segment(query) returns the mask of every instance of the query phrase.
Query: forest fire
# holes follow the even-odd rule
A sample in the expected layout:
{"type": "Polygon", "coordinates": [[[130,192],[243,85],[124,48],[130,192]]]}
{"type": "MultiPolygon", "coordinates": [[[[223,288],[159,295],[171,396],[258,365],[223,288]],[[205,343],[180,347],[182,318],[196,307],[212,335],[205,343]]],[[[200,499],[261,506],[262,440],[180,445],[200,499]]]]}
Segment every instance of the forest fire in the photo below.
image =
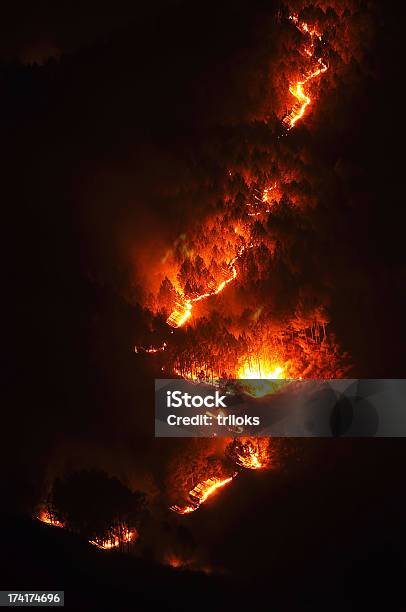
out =
{"type": "Polygon", "coordinates": [[[304,80],[298,82],[290,87],[289,91],[298,101],[289,114],[283,120],[284,124],[291,128],[296,124],[296,122],[302,118],[307,108],[311,103],[311,99],[308,95],[304,93],[303,87],[312,79],[318,76],[327,70],[327,66],[323,62],[319,57],[318,66],[316,69],[306,76],[304,80]]]}
{"type": "Polygon", "coordinates": [[[200,505],[203,503],[212,495],[219,489],[225,486],[232,481],[232,477],[221,480],[214,478],[209,479],[199,484],[189,493],[190,497],[196,499],[200,505]]]}
{"type": "MultiPolygon", "coordinates": [[[[123,547],[124,545],[134,543],[138,536],[136,529],[130,529],[124,526],[117,526],[108,530],[108,534],[103,536],[98,536],[88,540],[89,543],[101,549],[106,550],[123,547]]],[[[37,519],[46,524],[55,527],[66,528],[66,525],[55,517],[53,512],[49,509],[42,509],[37,517],[37,519]]]]}
{"type": "Polygon", "coordinates": [[[254,453],[247,457],[241,456],[240,455],[238,462],[239,465],[248,469],[260,469],[262,468],[262,464],[257,454],[255,453],[254,453]]]}
{"type": "Polygon", "coordinates": [[[265,457],[265,453],[261,453],[260,444],[260,440],[254,441],[249,440],[244,443],[237,441],[234,442],[234,451],[236,464],[247,469],[261,469],[267,466],[269,462],[269,457],[265,457]]]}
{"type": "MultiPolygon", "coordinates": [[[[289,90],[292,95],[296,98],[297,102],[289,113],[284,117],[283,122],[287,129],[293,128],[298,121],[303,117],[307,108],[311,103],[311,97],[304,91],[304,87],[313,79],[319,76],[327,70],[327,65],[319,57],[315,68],[311,69],[304,79],[290,85],[289,90]]],[[[300,22],[297,15],[292,15],[288,18],[293,21],[298,29],[301,33],[309,36],[311,41],[310,46],[305,48],[304,51],[309,58],[313,58],[315,49],[314,39],[316,38],[321,42],[321,35],[315,29],[311,29],[306,22],[300,22]]]]}
{"type": "MultiPolygon", "coordinates": [[[[267,308],[267,294],[260,299],[251,289],[259,286],[277,256],[278,246],[271,233],[274,217],[278,224],[299,202],[289,200],[289,191],[297,178],[290,183],[284,172],[278,172],[276,163],[269,172],[258,176],[238,176],[234,170],[226,171],[230,191],[237,190],[237,199],[227,195],[215,213],[188,235],[188,244],[176,242],[176,248],[165,256],[162,280],[158,295],[149,307],[152,312],[162,312],[163,303],[167,326],[180,330],[165,347],[165,370],[192,381],[213,383],[226,379],[239,379],[244,392],[256,398],[276,392],[290,379],[311,376],[329,377],[340,373],[340,362],[334,342],[326,334],[327,318],[321,305],[301,311],[300,307],[278,325],[273,322],[271,308],[267,308]],[[232,283],[248,302],[246,311],[239,305],[242,315],[233,319],[227,315],[226,290],[232,283]],[[205,301],[207,305],[194,312],[194,306],[205,301]],[[223,309],[220,316],[215,309],[219,303],[223,309]],[[212,303],[215,315],[207,315],[212,303]]],[[[242,469],[261,470],[271,466],[269,440],[240,439],[230,441],[226,454],[238,470],[231,476],[210,473],[189,491],[187,504],[169,506],[173,512],[183,515],[193,513],[213,495],[231,482],[242,469]]],[[[303,37],[298,70],[303,78],[288,83],[289,94],[295,98],[295,104],[280,120],[287,133],[304,117],[312,99],[311,83],[327,71],[327,65],[320,55],[322,48],[322,35],[295,14],[288,17],[303,37]]],[[[152,347],[147,352],[160,352],[152,347]]]]}
{"type": "Polygon", "coordinates": [[[134,352],[136,353],[143,352],[151,354],[157,353],[165,351],[167,344],[168,343],[164,342],[163,343],[160,347],[156,347],[150,346],[149,348],[145,348],[140,346],[135,346],[134,348],[134,352]]]}
{"type": "Polygon", "coordinates": [[[172,609],[203,612],[222,606],[233,612],[265,604],[278,610],[356,609],[378,601],[383,609],[403,609],[405,597],[399,580],[404,564],[404,493],[397,495],[406,457],[406,424],[401,410],[406,391],[403,319],[406,312],[401,122],[396,120],[404,22],[400,11],[379,0],[325,0],[191,2],[160,0],[150,3],[90,4],[79,11],[69,3],[32,3],[16,12],[10,3],[2,49],[4,260],[4,430],[2,471],[4,516],[2,579],[11,602],[44,602],[78,609],[172,609]]]}
{"type": "Polygon", "coordinates": [[[57,519],[56,518],[50,511],[43,509],[43,511],[42,509],[37,517],[41,522],[57,527],[64,528],[65,526],[64,524],[57,519]]]}
{"type": "Polygon", "coordinates": [[[121,529],[114,529],[107,539],[103,538],[96,538],[88,542],[101,549],[107,550],[115,548],[119,548],[120,546],[134,542],[137,538],[137,534],[136,530],[131,530],[127,528],[121,529]]]}
{"type": "Polygon", "coordinates": [[[218,490],[229,484],[233,480],[234,476],[233,476],[222,479],[215,477],[209,478],[199,483],[188,493],[191,500],[191,504],[182,507],[175,505],[170,507],[171,510],[179,514],[187,514],[193,512],[218,490]]]}
{"type": "Polygon", "coordinates": [[[258,359],[254,362],[247,360],[237,373],[237,378],[244,381],[243,386],[245,391],[250,395],[258,398],[273,392],[281,386],[274,382],[285,379],[284,370],[283,366],[266,360],[258,359]]]}
{"type": "MultiPolygon", "coordinates": [[[[166,352],[167,357],[163,371],[171,372],[189,380],[212,381],[222,378],[237,378],[251,381],[302,377],[309,367],[309,359],[315,358],[323,367],[327,367],[329,349],[325,331],[325,318],[319,319],[320,309],[297,320],[285,322],[285,329],[279,329],[277,333],[272,331],[273,323],[263,306],[259,305],[248,326],[242,329],[239,320],[230,327],[225,314],[216,331],[206,329],[205,313],[218,303],[214,298],[224,293],[230,284],[240,286],[256,280],[252,276],[252,271],[265,265],[262,259],[274,257],[275,245],[264,242],[265,226],[264,213],[272,220],[273,214],[280,214],[286,194],[286,178],[273,174],[272,179],[268,178],[262,182],[250,179],[243,208],[237,212],[223,203],[223,210],[207,220],[203,226],[190,233],[189,244],[176,242],[176,250],[167,254],[163,260],[164,267],[161,273],[165,276],[153,306],[149,307],[152,311],[165,307],[166,323],[170,328],[184,330],[185,336],[174,336],[170,343],[146,349],[134,349],[150,353],[166,352]],[[226,338],[233,350],[222,349],[219,345],[226,338]],[[195,313],[194,307],[205,301],[209,304],[195,313]],[[323,327],[323,337],[317,331],[323,327]]],[[[294,106],[280,121],[288,131],[302,119],[311,101],[309,88],[310,82],[327,70],[327,65],[319,55],[322,42],[322,35],[295,14],[288,17],[304,38],[301,54],[305,63],[299,67],[305,77],[289,84],[289,91],[296,99],[294,106]]],[[[266,383],[259,385],[252,381],[248,391],[256,397],[268,393],[266,383]]],[[[233,183],[235,174],[228,169],[228,180],[233,183]]]]}
{"type": "MultiPolygon", "coordinates": [[[[231,461],[232,461],[240,468],[255,470],[264,469],[270,467],[269,439],[258,439],[254,441],[248,438],[233,439],[228,446],[226,453],[231,461]]],[[[182,515],[191,513],[197,510],[203,503],[220,489],[232,482],[239,475],[237,470],[233,475],[225,478],[215,477],[209,478],[198,483],[189,493],[190,503],[183,506],[175,505],[170,506],[170,510],[178,514],[182,515]]]]}
{"type": "Polygon", "coordinates": [[[223,291],[227,284],[233,281],[237,275],[237,271],[235,267],[235,263],[239,255],[242,255],[242,250],[229,264],[229,268],[231,272],[231,276],[225,280],[221,281],[217,287],[211,291],[199,295],[191,299],[185,299],[184,305],[177,303],[176,308],[167,319],[167,324],[173,327],[181,328],[192,315],[192,304],[218,294],[223,291]]]}

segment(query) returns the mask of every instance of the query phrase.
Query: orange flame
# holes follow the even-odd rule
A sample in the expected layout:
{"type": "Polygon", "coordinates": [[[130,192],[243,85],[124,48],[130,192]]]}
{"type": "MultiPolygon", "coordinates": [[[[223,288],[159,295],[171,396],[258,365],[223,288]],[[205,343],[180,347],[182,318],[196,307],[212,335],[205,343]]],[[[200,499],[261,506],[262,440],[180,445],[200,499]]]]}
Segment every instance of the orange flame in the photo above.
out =
{"type": "Polygon", "coordinates": [[[64,524],[55,518],[49,511],[45,510],[41,510],[39,515],[38,515],[37,519],[44,523],[57,527],[64,528],[64,524]]]}
{"type": "Polygon", "coordinates": [[[137,533],[136,530],[125,529],[121,535],[121,539],[118,535],[113,535],[113,537],[106,539],[97,538],[94,540],[89,540],[89,544],[90,543],[101,549],[106,550],[120,547],[120,543],[129,543],[135,541],[137,537],[137,533]]]}
{"type": "Polygon", "coordinates": [[[230,261],[229,266],[231,272],[231,276],[219,284],[216,289],[202,294],[190,299],[185,299],[184,305],[177,303],[176,308],[167,319],[167,324],[176,328],[182,327],[191,316],[192,314],[192,304],[218,294],[223,291],[225,287],[237,277],[237,270],[235,266],[235,263],[245,250],[245,247],[242,247],[234,258],[230,261]]]}
{"type": "Polygon", "coordinates": [[[211,496],[219,489],[227,485],[233,480],[234,476],[232,476],[224,479],[220,479],[215,477],[210,478],[199,483],[189,492],[189,496],[192,502],[191,504],[181,507],[177,505],[170,506],[171,510],[179,514],[187,514],[195,511],[211,496]]]}
{"type": "MultiPolygon", "coordinates": [[[[119,547],[121,543],[129,543],[135,541],[138,535],[136,529],[123,528],[125,529],[114,529],[115,533],[109,538],[96,538],[93,540],[89,540],[89,543],[101,549],[106,550],[119,547]]],[[[43,509],[37,517],[38,520],[51,526],[65,528],[65,525],[61,522],[53,517],[51,513],[47,510],[43,509]]]]}
{"type": "Polygon", "coordinates": [[[252,450],[249,454],[245,455],[239,454],[237,457],[237,464],[244,468],[253,469],[260,469],[264,466],[259,457],[259,453],[252,450]]]}
{"type": "Polygon", "coordinates": [[[285,370],[284,365],[263,359],[259,358],[253,363],[246,360],[237,373],[237,378],[244,381],[242,385],[245,391],[250,395],[257,397],[261,397],[267,395],[276,391],[281,385],[279,381],[286,379],[285,370]]]}
{"type": "MultiPolygon", "coordinates": [[[[316,67],[302,80],[290,85],[289,90],[292,95],[296,98],[297,102],[289,113],[284,117],[283,122],[285,126],[289,129],[293,128],[298,121],[303,117],[307,108],[311,103],[311,98],[304,90],[304,86],[310,81],[325,72],[328,68],[326,64],[319,57],[316,67]]],[[[314,54],[314,43],[313,41],[315,37],[321,40],[321,36],[318,31],[309,27],[307,23],[303,22],[299,22],[297,15],[292,15],[288,18],[294,22],[299,31],[310,36],[311,42],[310,47],[305,47],[305,52],[308,57],[312,58],[314,54]]]]}
{"type": "MultiPolygon", "coordinates": [[[[206,292],[193,298],[184,296],[182,303],[177,303],[175,308],[166,321],[169,326],[176,328],[182,327],[192,316],[193,304],[202,300],[218,294],[223,291],[225,287],[237,277],[237,270],[235,264],[247,247],[241,247],[229,264],[231,275],[220,283],[214,290],[206,292]]],[[[327,70],[327,66],[319,57],[316,67],[300,81],[290,85],[289,90],[291,94],[295,97],[297,101],[290,112],[283,119],[283,124],[289,129],[293,128],[298,121],[303,117],[307,108],[311,103],[311,98],[305,90],[305,85],[313,79],[317,77],[327,70]]],[[[310,46],[305,48],[306,55],[311,58],[314,56],[314,38],[321,40],[321,34],[315,29],[311,29],[307,23],[299,21],[298,16],[294,14],[289,17],[294,23],[300,32],[310,37],[310,46]]],[[[270,202],[270,192],[277,187],[276,181],[272,186],[264,189],[261,199],[261,203],[268,205],[270,202]]],[[[266,209],[248,213],[248,216],[256,216],[270,212],[268,206],[266,209]]]]}

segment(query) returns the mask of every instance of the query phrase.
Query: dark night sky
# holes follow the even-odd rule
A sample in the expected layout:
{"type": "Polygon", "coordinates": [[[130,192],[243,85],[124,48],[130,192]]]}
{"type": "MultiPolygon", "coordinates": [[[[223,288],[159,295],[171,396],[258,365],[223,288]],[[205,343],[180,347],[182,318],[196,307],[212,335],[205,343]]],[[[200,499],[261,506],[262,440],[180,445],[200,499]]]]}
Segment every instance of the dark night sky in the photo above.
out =
{"type": "MultiPolygon", "coordinates": [[[[140,291],[132,253],[142,251],[144,261],[156,238],[167,240],[180,229],[179,222],[203,214],[207,194],[216,190],[207,180],[227,164],[227,147],[218,144],[226,133],[232,146],[277,103],[274,83],[266,81],[268,54],[278,62],[278,34],[271,28],[275,3],[264,1],[191,3],[164,0],[143,6],[133,2],[114,2],[114,11],[105,3],[87,2],[79,9],[68,3],[41,2],[10,10],[2,20],[0,40],[0,93],[2,141],[2,205],[3,293],[2,371],[4,382],[1,477],[8,481],[6,498],[11,508],[28,510],[41,493],[44,475],[51,475],[67,462],[99,459],[101,467],[124,474],[160,473],[160,460],[168,450],[152,440],[152,397],[154,365],[137,361],[131,352],[142,318],[136,303],[140,291]]],[[[352,57],[345,69],[330,79],[308,124],[292,135],[292,150],[310,149],[325,180],[319,181],[321,203],[313,220],[318,238],[309,245],[298,239],[298,259],[309,253],[329,280],[332,328],[343,348],[350,353],[355,377],[405,377],[405,288],[404,136],[400,132],[402,97],[397,90],[402,77],[402,24],[387,3],[359,3],[363,11],[373,15],[373,46],[359,63],[352,57]],[[340,179],[334,184],[328,172],[337,166],[340,179]]],[[[352,460],[357,462],[357,478],[362,479],[377,451],[372,443],[356,450],[320,447],[311,466],[330,458],[343,483],[352,460]]],[[[277,510],[271,508],[266,485],[260,480],[239,482],[235,499],[245,499],[244,490],[264,499],[261,522],[273,511],[275,523],[282,522],[283,490],[293,485],[292,503],[299,504],[296,485],[304,475],[295,473],[292,484],[286,474],[280,479],[277,510]]],[[[395,447],[380,442],[379,483],[385,483],[385,468],[403,457],[403,442],[395,447]]],[[[220,514],[229,513],[234,526],[251,514],[251,504],[241,501],[236,512],[229,490],[220,514]]],[[[340,488],[342,495],[357,494],[355,484],[340,488]]],[[[317,501],[316,484],[307,473],[305,477],[317,501]]],[[[384,493],[389,497],[396,480],[393,473],[384,493]]],[[[362,490],[367,500],[374,485],[368,481],[362,490]]],[[[316,272],[309,270],[309,284],[317,287],[316,272]]],[[[232,548],[232,528],[223,535],[232,548]]],[[[210,531],[203,514],[203,533],[210,531]]],[[[233,564],[231,553],[223,562],[233,564]]],[[[336,505],[329,499],[328,512],[336,505]]]]}

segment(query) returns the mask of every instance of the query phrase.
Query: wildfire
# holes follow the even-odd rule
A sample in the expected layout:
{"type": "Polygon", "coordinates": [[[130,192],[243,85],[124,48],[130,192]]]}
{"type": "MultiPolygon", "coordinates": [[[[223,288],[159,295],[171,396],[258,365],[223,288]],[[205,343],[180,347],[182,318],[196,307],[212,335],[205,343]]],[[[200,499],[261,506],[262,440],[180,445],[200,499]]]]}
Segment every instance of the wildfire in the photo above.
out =
{"type": "MultiPolygon", "coordinates": [[[[95,539],[89,540],[89,543],[101,549],[107,550],[109,549],[118,548],[122,544],[134,542],[138,536],[137,531],[134,529],[116,527],[111,530],[111,534],[107,538],[97,537],[95,539]]],[[[49,525],[56,527],[65,528],[65,524],[55,518],[53,514],[47,509],[43,509],[37,517],[38,520],[49,525]]]]}
{"type": "Polygon", "coordinates": [[[264,189],[261,200],[263,203],[267,203],[270,202],[270,192],[277,188],[277,183],[275,180],[274,184],[269,187],[264,189]]]}
{"type": "Polygon", "coordinates": [[[237,378],[243,381],[244,390],[249,394],[255,397],[261,397],[274,392],[281,386],[278,382],[286,378],[283,366],[273,362],[269,362],[265,359],[257,359],[255,363],[246,360],[237,373],[237,378]]]}
{"type": "Polygon", "coordinates": [[[49,511],[45,510],[41,510],[41,511],[37,518],[42,522],[57,527],[64,528],[64,524],[54,517],[49,511]]]}
{"type": "MultiPolygon", "coordinates": [[[[234,439],[229,445],[227,455],[241,468],[256,470],[268,468],[270,461],[268,447],[268,439],[264,440],[258,439],[254,441],[250,439],[240,439],[234,439]]],[[[205,480],[197,484],[189,493],[190,503],[184,506],[174,505],[170,506],[170,510],[182,515],[191,513],[195,511],[211,496],[217,491],[227,485],[239,475],[236,471],[232,476],[222,479],[214,477],[205,480]]]]}
{"type": "Polygon", "coordinates": [[[268,466],[269,462],[269,457],[265,451],[261,447],[261,440],[259,439],[254,441],[249,439],[244,442],[244,441],[240,439],[238,440],[234,440],[231,446],[230,455],[236,463],[238,465],[243,468],[256,470],[258,469],[262,469],[268,466]]]}
{"type": "MultiPolygon", "coordinates": [[[[277,333],[269,325],[269,331],[260,319],[263,309],[261,305],[249,321],[252,326],[242,340],[244,348],[239,357],[232,348],[239,339],[233,329],[226,338],[224,351],[209,339],[201,347],[193,334],[185,335],[185,344],[174,358],[169,350],[171,371],[186,379],[198,381],[212,381],[229,377],[238,378],[245,392],[255,397],[277,392],[289,377],[298,378],[310,371],[309,362],[317,351],[319,369],[330,367],[324,320],[318,317],[301,327],[294,325],[277,333]]],[[[227,286],[237,278],[240,271],[249,267],[237,266],[239,259],[252,247],[263,246],[257,230],[261,225],[258,216],[273,212],[273,204],[282,202],[284,197],[282,177],[275,177],[262,183],[242,177],[251,195],[247,196],[244,219],[233,212],[228,217],[228,212],[208,220],[202,234],[210,238],[207,248],[197,239],[182,262],[175,259],[174,268],[166,277],[177,296],[174,308],[166,322],[171,328],[181,328],[192,320],[194,304],[223,292],[227,286]],[[195,286],[205,287],[199,295],[192,291],[195,286]],[[196,263],[197,253],[201,262],[196,263]]],[[[300,50],[305,67],[301,70],[300,79],[289,84],[289,91],[295,100],[293,106],[281,120],[288,132],[303,118],[312,101],[311,83],[329,69],[320,55],[322,37],[320,32],[293,14],[289,18],[304,37],[300,50]]],[[[267,468],[271,462],[267,440],[232,440],[228,454],[238,468],[255,470],[267,468]]],[[[188,494],[188,503],[183,506],[173,505],[170,509],[179,514],[190,514],[197,510],[207,499],[232,481],[237,474],[223,479],[212,476],[198,483],[188,494]]],[[[266,246],[271,253],[273,247],[266,246]]],[[[229,177],[234,174],[228,169],[229,177]]]]}
{"type": "Polygon", "coordinates": [[[253,454],[247,457],[241,456],[239,456],[238,460],[238,464],[242,467],[244,467],[250,469],[260,469],[262,468],[262,464],[257,454],[253,452],[253,454]]]}
{"type": "Polygon", "coordinates": [[[259,360],[255,365],[249,364],[247,361],[240,369],[237,374],[237,379],[250,380],[276,380],[284,378],[283,373],[283,367],[279,365],[263,365],[259,360]]]}
{"type": "Polygon", "coordinates": [[[191,316],[192,312],[192,304],[207,298],[218,294],[223,291],[224,288],[237,277],[237,271],[235,264],[237,260],[245,250],[245,247],[242,247],[234,258],[230,261],[229,266],[231,273],[230,277],[220,283],[214,290],[201,294],[196,297],[189,299],[185,299],[184,305],[177,303],[175,309],[168,318],[166,322],[169,326],[177,328],[182,327],[191,316]]]}
{"type": "Polygon", "coordinates": [[[106,550],[117,548],[121,545],[120,544],[130,543],[136,540],[137,536],[136,530],[124,529],[120,535],[113,535],[107,539],[97,538],[93,540],[89,540],[89,544],[90,543],[101,549],[106,550]]]}
{"type": "Polygon", "coordinates": [[[192,498],[196,498],[200,504],[204,503],[212,494],[220,488],[225,486],[232,481],[233,477],[231,477],[221,480],[214,478],[209,479],[203,482],[198,484],[189,494],[192,498]]]}
{"type": "Polygon", "coordinates": [[[188,505],[181,507],[175,504],[175,505],[170,506],[170,509],[175,512],[179,514],[188,514],[193,512],[198,509],[199,505],[188,505]]]}
{"type": "MultiPolygon", "coordinates": [[[[305,85],[329,69],[320,57],[318,58],[316,67],[309,72],[302,80],[290,85],[289,90],[292,95],[296,98],[297,102],[289,113],[284,117],[283,122],[287,129],[293,128],[298,121],[302,118],[307,108],[311,103],[311,98],[304,90],[305,85]]],[[[314,54],[314,38],[321,40],[321,35],[317,30],[311,29],[307,23],[298,21],[298,15],[292,15],[288,18],[293,21],[300,32],[309,36],[311,41],[310,46],[305,48],[305,53],[309,58],[313,58],[314,54]]]]}
{"type": "MultiPolygon", "coordinates": [[[[257,202],[255,206],[255,212],[251,212],[247,213],[249,217],[255,216],[259,216],[265,213],[271,212],[270,207],[269,207],[272,202],[271,198],[274,196],[273,199],[277,201],[280,198],[275,194],[270,193],[277,189],[277,184],[276,180],[273,184],[266,188],[264,188],[260,196],[256,195],[254,197],[257,202]],[[265,208],[262,206],[265,204],[265,208]]],[[[248,207],[252,207],[254,205],[248,202],[247,205],[248,207]]]]}
{"type": "MultiPolygon", "coordinates": [[[[193,304],[221,293],[227,285],[237,278],[236,262],[247,249],[255,245],[251,244],[239,247],[236,254],[232,257],[228,264],[229,275],[213,288],[196,296],[187,295],[182,288],[178,289],[179,297],[174,309],[169,316],[166,321],[169,326],[175,328],[183,327],[192,317],[193,304]]],[[[281,120],[289,131],[304,115],[307,108],[312,102],[308,91],[307,84],[327,70],[327,65],[319,57],[315,64],[303,78],[295,83],[290,84],[289,91],[297,100],[291,111],[281,120]]],[[[305,22],[299,20],[298,15],[293,14],[288,17],[308,40],[303,52],[309,60],[314,59],[316,39],[321,41],[321,35],[316,29],[311,27],[305,22]]],[[[277,180],[263,189],[260,197],[254,196],[261,206],[247,213],[247,217],[255,217],[262,214],[271,212],[270,208],[272,193],[277,187],[277,180]]],[[[249,371],[241,373],[241,377],[258,378],[280,377],[281,372],[277,366],[274,370],[262,376],[255,372],[248,377],[249,371]]],[[[135,348],[135,352],[141,349],[145,352],[154,353],[165,350],[165,344],[158,348],[150,347],[149,349],[135,348]]],[[[247,206],[254,206],[249,202],[247,206]]]]}
{"type": "MultiPolygon", "coordinates": [[[[231,274],[228,278],[222,281],[213,289],[194,297],[183,296],[183,302],[177,302],[175,308],[166,321],[168,325],[174,328],[179,328],[192,318],[193,304],[218,294],[224,290],[227,285],[236,279],[237,275],[236,263],[247,248],[241,246],[237,253],[232,259],[228,265],[231,274]]],[[[311,103],[311,99],[307,91],[306,85],[327,70],[327,66],[319,57],[314,68],[301,80],[291,84],[289,88],[290,93],[296,98],[296,103],[291,110],[281,121],[289,131],[304,115],[307,108],[311,103]]],[[[310,38],[310,44],[304,49],[306,56],[313,59],[315,48],[315,39],[321,40],[321,34],[316,30],[311,28],[307,23],[299,21],[297,15],[291,15],[290,18],[302,34],[310,38]]],[[[246,213],[249,217],[253,217],[270,212],[269,205],[271,201],[271,192],[278,186],[276,181],[271,185],[264,189],[260,198],[256,197],[265,208],[246,213]]],[[[261,378],[256,375],[250,378],[261,378]]],[[[275,373],[279,377],[280,372],[275,373]]]]}
{"type": "Polygon", "coordinates": [[[223,479],[220,479],[215,477],[209,478],[197,484],[189,493],[189,497],[191,500],[191,504],[181,507],[177,505],[170,506],[171,510],[179,514],[187,514],[195,511],[211,496],[219,489],[222,488],[228,484],[233,480],[234,476],[223,479]]]}
{"type": "Polygon", "coordinates": [[[166,561],[167,565],[168,565],[174,568],[179,568],[183,566],[184,566],[184,562],[179,558],[173,555],[168,555],[166,561]]]}
{"type": "Polygon", "coordinates": [[[134,353],[138,353],[142,352],[152,354],[162,352],[166,350],[167,344],[165,341],[161,346],[157,347],[155,347],[151,346],[147,348],[140,346],[134,346],[134,353]]]}
{"type": "Polygon", "coordinates": [[[169,326],[177,328],[183,326],[184,324],[191,316],[192,307],[191,300],[186,300],[184,305],[177,303],[175,309],[168,318],[166,322],[169,326]]]}

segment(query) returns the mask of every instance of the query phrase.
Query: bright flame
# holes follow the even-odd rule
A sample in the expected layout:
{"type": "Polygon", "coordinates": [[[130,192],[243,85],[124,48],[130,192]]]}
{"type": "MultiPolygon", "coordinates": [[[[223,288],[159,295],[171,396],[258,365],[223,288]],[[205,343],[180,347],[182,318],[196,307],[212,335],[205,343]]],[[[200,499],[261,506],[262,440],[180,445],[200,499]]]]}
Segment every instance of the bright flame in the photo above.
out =
{"type": "MultiPolygon", "coordinates": [[[[315,69],[305,76],[304,79],[290,85],[289,90],[292,95],[296,98],[297,102],[289,113],[284,117],[283,122],[285,126],[289,129],[293,128],[298,121],[302,118],[307,108],[311,103],[311,98],[304,90],[304,86],[310,81],[325,72],[328,68],[326,64],[319,58],[315,69]]],[[[310,46],[306,47],[304,51],[308,57],[312,58],[314,54],[314,38],[321,40],[321,36],[318,31],[309,27],[307,23],[303,22],[299,22],[297,15],[291,15],[289,18],[294,22],[299,31],[310,36],[311,42],[310,46]]]]}
{"type": "Polygon", "coordinates": [[[49,512],[45,510],[42,510],[37,518],[42,522],[56,527],[60,527],[63,528],[64,524],[58,520],[53,517],[49,512]]]}
{"type": "MultiPolygon", "coordinates": [[[[119,547],[120,543],[129,543],[135,541],[138,535],[136,530],[125,528],[121,530],[117,528],[113,530],[116,532],[110,537],[105,539],[101,538],[97,538],[93,540],[88,540],[91,544],[105,550],[119,547]]],[[[42,522],[51,525],[51,526],[64,528],[66,526],[61,522],[54,518],[48,510],[41,510],[40,514],[36,517],[42,522]]]]}
{"type": "MultiPolygon", "coordinates": [[[[195,511],[211,496],[218,490],[231,482],[238,474],[236,471],[233,476],[223,479],[213,477],[203,481],[198,484],[189,492],[189,496],[191,503],[184,506],[172,505],[169,510],[182,515],[191,513],[195,511]]],[[[245,442],[234,440],[232,455],[230,455],[237,465],[243,468],[252,469],[263,469],[269,466],[269,457],[263,448],[261,452],[260,441],[253,442],[250,439],[245,442]]]]}
{"type": "Polygon", "coordinates": [[[270,460],[267,440],[265,448],[260,439],[253,440],[249,439],[245,441],[242,439],[237,440],[233,440],[231,456],[238,466],[248,469],[262,469],[269,466],[270,460]]]}
{"type": "Polygon", "coordinates": [[[199,504],[203,503],[217,490],[225,486],[232,481],[233,477],[230,477],[222,480],[214,479],[213,478],[203,482],[196,486],[190,493],[191,497],[193,495],[199,499],[199,504]]]}
{"type": "MultiPolygon", "coordinates": [[[[255,205],[256,211],[254,212],[249,212],[247,216],[259,216],[265,213],[271,212],[269,206],[272,202],[272,196],[277,202],[278,198],[277,194],[271,194],[271,192],[277,189],[277,182],[276,182],[268,187],[263,189],[261,197],[255,196],[254,197],[261,205],[259,208],[255,205]],[[261,206],[265,203],[265,207],[261,206]]],[[[252,207],[254,205],[248,202],[247,205],[248,207],[252,207]]]]}
{"type": "Polygon", "coordinates": [[[146,348],[142,346],[134,346],[134,352],[137,353],[143,352],[152,354],[165,351],[167,344],[165,341],[161,346],[157,347],[151,346],[148,348],[146,348]]]}
{"type": "MultiPolygon", "coordinates": [[[[227,284],[233,281],[237,276],[237,271],[235,264],[247,247],[242,247],[228,265],[231,272],[230,277],[223,281],[213,290],[193,298],[183,296],[184,300],[182,304],[178,303],[166,321],[169,326],[176,328],[180,328],[191,318],[192,314],[193,303],[198,302],[211,296],[216,295],[223,291],[227,284]]],[[[282,120],[288,130],[294,127],[297,122],[303,117],[307,108],[311,103],[311,99],[307,92],[303,89],[307,83],[327,70],[327,66],[319,57],[315,68],[301,80],[289,86],[289,91],[295,97],[297,101],[290,112],[282,120]]],[[[309,58],[313,58],[314,54],[314,38],[321,40],[321,34],[316,30],[310,28],[308,24],[304,22],[300,22],[297,15],[294,14],[289,17],[294,23],[301,33],[310,37],[310,45],[305,48],[304,52],[309,58]]],[[[276,182],[269,187],[264,189],[260,202],[266,205],[266,209],[247,213],[250,216],[256,216],[270,212],[267,206],[270,202],[270,192],[277,187],[276,182]]],[[[280,377],[278,371],[276,377],[280,377]]]]}
{"type": "Polygon", "coordinates": [[[255,397],[261,397],[274,392],[280,388],[281,384],[277,382],[286,379],[284,369],[280,364],[268,363],[264,360],[259,359],[256,363],[252,364],[247,361],[244,364],[237,372],[237,378],[245,382],[242,385],[247,393],[255,397]]]}
{"type": "Polygon", "coordinates": [[[274,367],[270,366],[271,370],[266,366],[261,366],[261,363],[259,361],[255,366],[251,365],[247,363],[238,371],[237,376],[238,379],[251,380],[255,379],[260,380],[265,380],[269,379],[274,380],[283,379],[283,368],[278,365],[274,367]]]}
{"type": "Polygon", "coordinates": [[[262,469],[263,465],[257,453],[254,451],[247,456],[241,455],[237,455],[237,463],[242,467],[250,469],[262,469]]]}
{"type": "Polygon", "coordinates": [[[189,496],[192,502],[191,504],[181,507],[177,505],[170,506],[171,510],[179,514],[187,514],[195,511],[211,496],[219,489],[225,486],[232,481],[234,476],[223,479],[213,477],[199,483],[189,492],[189,496]]]}
{"type": "Polygon", "coordinates": [[[182,507],[175,504],[170,507],[171,510],[179,514],[188,514],[193,512],[198,509],[199,505],[190,505],[184,506],[182,507]]]}
{"type": "MultiPolygon", "coordinates": [[[[101,549],[106,550],[120,547],[120,537],[114,535],[113,537],[106,539],[97,538],[94,540],[89,540],[89,544],[90,543],[101,549]]],[[[121,537],[121,543],[129,543],[134,541],[137,537],[137,532],[134,530],[125,529],[121,537]]]]}
{"type": "Polygon", "coordinates": [[[191,317],[192,311],[192,304],[207,298],[218,294],[223,291],[227,284],[233,281],[237,276],[237,271],[235,264],[237,260],[245,250],[243,246],[238,252],[238,254],[233,258],[229,264],[229,267],[231,272],[231,276],[219,284],[216,289],[200,295],[194,298],[185,299],[184,305],[177,303],[175,309],[168,318],[166,322],[172,327],[178,328],[183,326],[186,321],[191,317]]]}
{"type": "Polygon", "coordinates": [[[190,300],[186,300],[184,305],[177,303],[175,309],[168,318],[166,322],[169,326],[177,328],[183,326],[186,321],[191,317],[192,305],[190,300]]]}

